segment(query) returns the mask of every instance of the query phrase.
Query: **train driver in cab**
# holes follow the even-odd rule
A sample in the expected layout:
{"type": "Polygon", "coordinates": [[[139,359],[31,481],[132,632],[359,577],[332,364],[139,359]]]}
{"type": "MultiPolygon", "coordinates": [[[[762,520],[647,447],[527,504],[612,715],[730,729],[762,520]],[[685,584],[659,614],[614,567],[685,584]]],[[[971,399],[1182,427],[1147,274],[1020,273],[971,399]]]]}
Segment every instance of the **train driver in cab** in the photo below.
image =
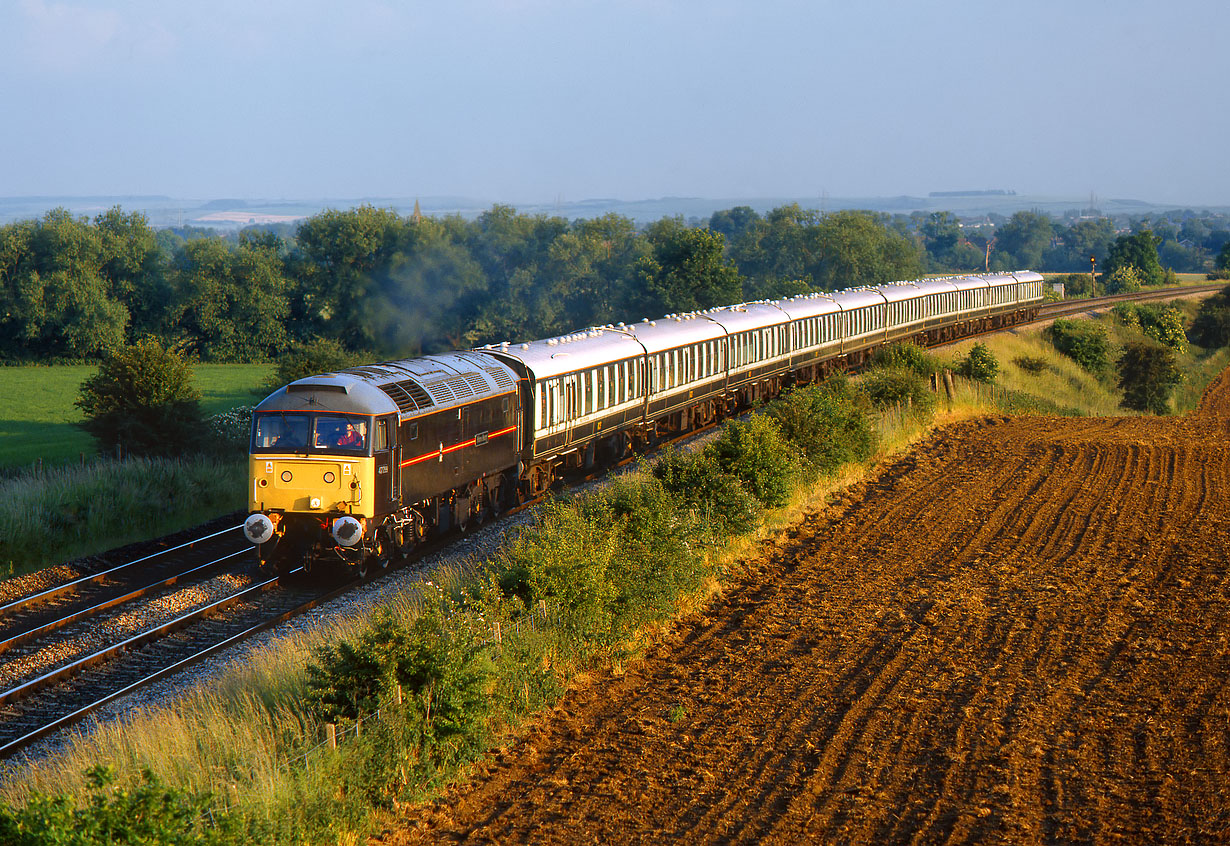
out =
{"type": "Polygon", "coordinates": [[[366,446],[366,431],[367,427],[364,421],[354,421],[342,418],[333,418],[323,417],[317,420],[315,444],[316,448],[354,450],[363,450],[366,446]]]}

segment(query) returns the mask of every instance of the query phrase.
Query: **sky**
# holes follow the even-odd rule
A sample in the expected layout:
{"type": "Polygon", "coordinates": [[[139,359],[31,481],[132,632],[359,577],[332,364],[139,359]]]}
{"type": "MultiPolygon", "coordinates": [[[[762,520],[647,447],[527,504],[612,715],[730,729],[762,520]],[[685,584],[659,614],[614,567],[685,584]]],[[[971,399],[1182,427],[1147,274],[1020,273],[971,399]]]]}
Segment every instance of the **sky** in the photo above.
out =
{"type": "Polygon", "coordinates": [[[181,198],[264,198],[464,197],[517,204],[589,199],[925,196],[930,190],[1001,189],[1048,196],[1126,198],[1182,205],[1230,205],[1230,113],[1225,101],[1230,4],[1222,0],[1033,0],[1027,3],[903,0],[384,0],[206,0],[0,0],[0,196],[166,195],[181,198]]]}

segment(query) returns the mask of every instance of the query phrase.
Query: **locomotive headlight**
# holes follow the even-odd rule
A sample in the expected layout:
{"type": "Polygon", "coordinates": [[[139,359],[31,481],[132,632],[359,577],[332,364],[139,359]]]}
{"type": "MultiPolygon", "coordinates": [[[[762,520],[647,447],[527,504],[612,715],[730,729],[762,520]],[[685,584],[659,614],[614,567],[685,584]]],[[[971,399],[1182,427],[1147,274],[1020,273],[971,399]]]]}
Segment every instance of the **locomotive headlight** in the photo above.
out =
{"type": "Polygon", "coordinates": [[[323,477],[323,481],[328,484],[331,484],[335,482],[336,478],[335,474],[331,471],[325,473],[323,477]]]}
{"type": "Polygon", "coordinates": [[[293,476],[291,471],[287,470],[283,471],[280,477],[284,483],[288,483],[292,480],[293,476]]]}
{"type": "Polygon", "coordinates": [[[315,509],[321,508],[321,503],[322,501],[320,497],[311,497],[309,500],[309,507],[315,509]]]}
{"type": "Polygon", "coordinates": [[[243,526],[245,537],[254,544],[262,544],[266,542],[272,537],[274,530],[273,522],[264,513],[252,513],[245,521],[243,526]]]}
{"type": "Polygon", "coordinates": [[[331,534],[340,546],[352,547],[360,541],[363,531],[362,526],[358,520],[350,516],[343,516],[333,522],[331,534]]]}

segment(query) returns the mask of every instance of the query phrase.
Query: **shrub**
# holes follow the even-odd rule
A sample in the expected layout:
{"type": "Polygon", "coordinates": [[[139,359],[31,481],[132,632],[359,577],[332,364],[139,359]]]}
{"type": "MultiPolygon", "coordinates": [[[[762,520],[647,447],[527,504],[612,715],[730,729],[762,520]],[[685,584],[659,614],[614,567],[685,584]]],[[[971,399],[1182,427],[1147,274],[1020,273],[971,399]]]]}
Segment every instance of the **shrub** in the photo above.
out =
{"type": "Polygon", "coordinates": [[[128,789],[114,787],[114,770],[100,765],[88,771],[89,803],[77,808],[68,796],[51,797],[36,793],[21,809],[0,805],[0,841],[8,846],[42,846],[46,844],[81,845],[110,843],[173,844],[188,843],[215,844],[263,840],[261,833],[254,830],[241,831],[236,821],[224,814],[208,813],[213,800],[209,794],[190,793],[166,786],[148,769],[142,771],[142,782],[128,789]]]}
{"type": "MultiPolygon", "coordinates": [[[[1140,273],[1134,265],[1122,265],[1111,272],[1105,279],[1105,290],[1107,294],[1131,293],[1140,291],[1144,281],[1140,273]]],[[[1160,285],[1160,276],[1158,281],[1160,285]]]]}
{"type": "Polygon", "coordinates": [[[767,415],[754,415],[745,420],[729,422],[722,430],[717,439],[704,448],[716,461],[720,468],[738,478],[758,501],[769,508],[784,505],[788,498],[791,483],[799,469],[794,451],[783,436],[776,420],[767,415]]]}
{"type": "Polygon", "coordinates": [[[1127,326],[1139,329],[1147,336],[1181,353],[1186,352],[1187,344],[1183,313],[1172,305],[1152,303],[1121,303],[1111,310],[1117,320],[1127,326]]]}
{"type": "Polygon", "coordinates": [[[1089,321],[1057,319],[1043,333],[1058,352],[1071,358],[1084,369],[1096,375],[1106,372],[1109,366],[1110,344],[1105,328],[1089,321]]]}
{"type": "Polygon", "coordinates": [[[1118,386],[1125,392],[1121,406],[1127,409],[1159,414],[1168,413],[1170,396],[1174,388],[1182,379],[1173,350],[1156,343],[1135,342],[1127,344],[1117,363],[1119,371],[1118,386]]]}
{"type": "Polygon", "coordinates": [[[211,416],[206,419],[203,431],[203,445],[207,451],[221,455],[230,454],[246,454],[250,441],[253,406],[240,406],[211,416]]]}
{"type": "Polygon", "coordinates": [[[607,574],[614,586],[614,599],[610,609],[613,633],[621,639],[645,622],[665,618],[673,610],[675,598],[699,587],[705,571],[699,544],[694,543],[690,521],[682,518],[678,505],[662,483],[652,473],[618,478],[580,501],[581,512],[596,524],[613,524],[618,530],[618,552],[612,558],[607,574]]]}
{"type": "Polygon", "coordinates": [[[876,351],[871,363],[873,367],[907,369],[921,376],[929,376],[940,371],[942,366],[938,357],[928,353],[921,347],[914,343],[898,342],[886,346],[876,351]]]}
{"type": "Polygon", "coordinates": [[[860,388],[874,406],[881,408],[893,406],[909,406],[916,414],[927,415],[934,409],[936,398],[919,375],[911,371],[897,368],[871,369],[861,377],[860,388]]]}
{"type": "Polygon", "coordinates": [[[1023,371],[1032,375],[1038,375],[1051,368],[1045,358],[1022,355],[1013,359],[1013,363],[1023,371]]]}
{"type": "Polygon", "coordinates": [[[993,382],[999,371],[999,364],[994,355],[986,345],[977,341],[972,347],[967,357],[958,364],[957,371],[960,375],[982,382],[993,382]]]}
{"type": "Polygon", "coordinates": [[[1191,337],[1194,342],[1205,348],[1218,348],[1230,344],[1230,285],[1207,298],[1201,303],[1191,329],[1191,337]]]}
{"type": "Polygon", "coordinates": [[[298,379],[344,369],[372,358],[351,352],[332,339],[317,338],[310,341],[294,343],[278,358],[275,371],[257,391],[262,397],[298,379]]]}
{"type": "Polygon", "coordinates": [[[792,391],[768,406],[767,413],[776,420],[783,435],[801,450],[808,463],[822,473],[833,473],[844,463],[862,461],[870,457],[875,447],[875,433],[866,411],[866,399],[854,391],[845,376],[835,376],[823,383],[792,391]]]}
{"type": "Polygon", "coordinates": [[[75,405],[82,410],[85,420],[80,425],[93,436],[103,451],[110,452],[118,447],[132,455],[169,456],[196,449],[200,443],[200,394],[192,384],[193,374],[188,361],[173,351],[163,348],[154,338],[146,338],[131,346],[119,349],[107,355],[100,364],[98,373],[83,382],[75,405]]]}
{"type": "Polygon", "coordinates": [[[407,621],[397,620],[389,612],[380,609],[352,641],[340,640],[319,648],[307,668],[307,687],[315,710],[323,719],[354,721],[391,699],[394,685],[401,685],[415,713],[410,722],[417,728],[417,743],[431,750],[444,743],[480,746],[486,720],[485,682],[490,672],[481,654],[486,647],[466,618],[466,611],[428,582],[426,594],[418,612],[407,621]]]}
{"type": "Polygon", "coordinates": [[[708,529],[719,538],[748,532],[755,527],[757,503],[735,476],[722,470],[713,455],[704,451],[690,452],[669,448],[651,465],[651,472],[661,483],[664,489],[673,496],[681,509],[693,514],[703,532],[708,529]]]}

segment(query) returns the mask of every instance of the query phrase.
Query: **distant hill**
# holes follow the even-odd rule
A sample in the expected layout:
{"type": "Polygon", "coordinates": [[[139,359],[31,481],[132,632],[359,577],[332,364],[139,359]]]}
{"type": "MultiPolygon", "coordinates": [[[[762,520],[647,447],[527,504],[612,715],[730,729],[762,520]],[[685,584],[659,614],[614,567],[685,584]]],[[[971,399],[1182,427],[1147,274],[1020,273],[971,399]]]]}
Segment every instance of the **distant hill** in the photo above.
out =
{"type": "MultiPolygon", "coordinates": [[[[0,197],[0,222],[38,218],[55,207],[64,207],[76,215],[92,216],[118,205],[126,211],[142,211],[154,227],[193,226],[233,229],[257,223],[292,222],[329,209],[345,209],[364,204],[393,209],[404,215],[411,214],[417,199],[424,215],[457,214],[471,219],[501,202],[529,214],[559,215],[567,219],[591,218],[610,213],[620,214],[642,224],[678,214],[689,221],[705,221],[716,211],[747,205],[761,213],[795,202],[805,208],[827,211],[862,209],[897,214],[948,211],[962,217],[976,217],[994,213],[1007,216],[1019,210],[1038,210],[1058,216],[1087,208],[1090,198],[1017,194],[1011,191],[995,190],[933,192],[926,197],[783,197],[731,198],[667,197],[633,200],[607,198],[549,203],[521,203],[460,197],[374,197],[302,199],[187,199],[153,195],[68,197],[0,197]]],[[[1098,203],[1103,213],[1137,215],[1188,207],[1194,210],[1230,211],[1230,204],[1218,207],[1157,204],[1142,200],[1099,198],[1098,203]]]]}

